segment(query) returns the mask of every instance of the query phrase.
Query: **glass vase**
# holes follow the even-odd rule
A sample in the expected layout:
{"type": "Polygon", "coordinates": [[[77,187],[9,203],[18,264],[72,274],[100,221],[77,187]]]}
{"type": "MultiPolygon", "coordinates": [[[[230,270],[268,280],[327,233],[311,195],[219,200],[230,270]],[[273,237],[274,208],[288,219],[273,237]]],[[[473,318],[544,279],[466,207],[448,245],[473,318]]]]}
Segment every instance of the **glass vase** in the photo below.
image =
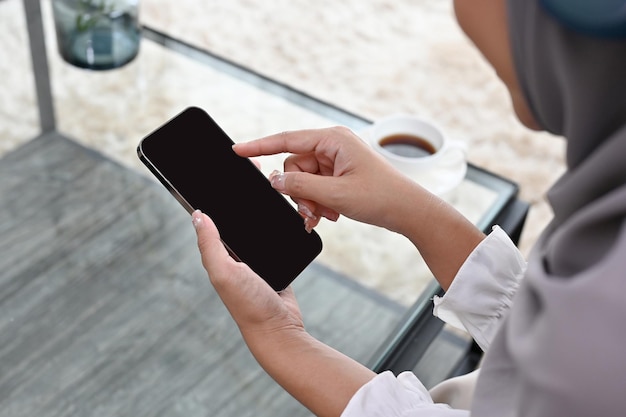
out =
{"type": "Polygon", "coordinates": [[[141,37],[141,30],[138,17],[139,7],[139,0],[52,0],[54,19],[59,53],[66,62],[81,68],[97,70],[106,70],[120,67],[132,61],[138,55],[141,37]]]}

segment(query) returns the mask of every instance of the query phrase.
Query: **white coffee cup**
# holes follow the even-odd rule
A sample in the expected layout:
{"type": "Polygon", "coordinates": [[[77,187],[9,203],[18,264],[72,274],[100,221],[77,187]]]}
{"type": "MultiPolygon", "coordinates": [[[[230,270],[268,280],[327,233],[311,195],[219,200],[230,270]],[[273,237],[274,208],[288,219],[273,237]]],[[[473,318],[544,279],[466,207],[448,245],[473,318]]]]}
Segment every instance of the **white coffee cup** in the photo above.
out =
{"type": "Polygon", "coordinates": [[[458,185],[464,178],[467,168],[465,143],[448,138],[440,128],[432,122],[413,115],[399,114],[389,116],[376,121],[361,132],[361,136],[378,152],[382,155],[397,169],[434,193],[443,194],[458,185]]]}

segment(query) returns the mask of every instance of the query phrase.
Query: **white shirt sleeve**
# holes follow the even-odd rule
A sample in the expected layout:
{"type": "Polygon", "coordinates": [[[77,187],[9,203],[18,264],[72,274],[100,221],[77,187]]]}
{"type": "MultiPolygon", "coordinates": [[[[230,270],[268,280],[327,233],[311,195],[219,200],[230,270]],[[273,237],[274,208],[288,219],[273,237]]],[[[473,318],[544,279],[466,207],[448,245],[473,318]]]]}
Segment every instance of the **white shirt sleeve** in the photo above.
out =
{"type": "MultiPolygon", "coordinates": [[[[526,268],[526,263],[517,248],[502,229],[495,226],[492,231],[474,250],[462,266],[445,295],[434,299],[434,314],[451,325],[467,330],[484,350],[488,347],[504,313],[508,310],[512,299],[526,268]]],[[[343,417],[469,417],[469,410],[452,409],[448,404],[435,404],[428,391],[412,372],[404,372],[396,377],[389,370],[378,375],[358,390],[342,414],[343,417]]]]}
{"type": "Polygon", "coordinates": [[[435,297],[433,314],[452,326],[468,331],[483,351],[487,350],[499,326],[502,317],[509,309],[514,295],[525,272],[527,264],[518,249],[505,232],[499,226],[494,226],[492,231],[474,250],[459,270],[449,289],[443,297],[435,297]]]}
{"type": "Polygon", "coordinates": [[[395,377],[391,371],[385,371],[377,376],[362,387],[352,398],[343,413],[341,417],[469,417],[469,411],[453,409],[446,404],[435,404],[425,387],[412,372],[404,372],[395,377]]]}

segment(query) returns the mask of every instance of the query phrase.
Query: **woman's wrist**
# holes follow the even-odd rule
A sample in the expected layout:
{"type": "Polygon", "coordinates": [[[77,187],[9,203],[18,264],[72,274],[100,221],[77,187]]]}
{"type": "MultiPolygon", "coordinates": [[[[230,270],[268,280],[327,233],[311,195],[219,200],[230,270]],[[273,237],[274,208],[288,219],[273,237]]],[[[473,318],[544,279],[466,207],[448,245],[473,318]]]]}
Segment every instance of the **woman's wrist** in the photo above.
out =
{"type": "Polygon", "coordinates": [[[447,289],[464,261],[485,236],[482,232],[451,205],[414,183],[409,178],[403,182],[399,181],[393,187],[401,198],[390,199],[389,213],[392,218],[389,222],[389,229],[407,237],[416,247],[442,287],[447,289]]]}
{"type": "Polygon", "coordinates": [[[403,235],[407,237],[417,228],[423,229],[419,225],[425,221],[432,211],[433,205],[437,203],[438,198],[416,183],[400,174],[392,178],[387,188],[389,195],[385,198],[380,200],[384,201],[383,212],[381,216],[381,226],[389,230],[403,235]]]}
{"type": "Polygon", "coordinates": [[[281,350],[292,345],[297,345],[308,341],[311,336],[308,333],[302,326],[292,325],[286,325],[281,327],[271,328],[273,327],[263,328],[242,328],[240,325],[240,330],[244,340],[255,357],[264,353],[267,352],[269,347],[279,346],[281,350]]]}
{"type": "Polygon", "coordinates": [[[374,377],[375,373],[361,364],[312,337],[304,328],[285,328],[273,333],[249,332],[243,335],[248,347],[259,363],[270,376],[296,399],[318,416],[340,415],[356,391],[374,377]]]}

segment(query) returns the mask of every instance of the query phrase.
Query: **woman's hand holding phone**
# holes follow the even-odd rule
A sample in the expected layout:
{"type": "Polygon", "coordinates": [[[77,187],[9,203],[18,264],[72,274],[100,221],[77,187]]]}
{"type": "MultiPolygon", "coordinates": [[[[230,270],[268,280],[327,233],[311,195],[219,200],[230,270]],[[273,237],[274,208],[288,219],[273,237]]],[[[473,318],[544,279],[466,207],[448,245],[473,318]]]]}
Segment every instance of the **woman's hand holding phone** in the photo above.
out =
{"type": "Polygon", "coordinates": [[[213,285],[244,335],[250,332],[263,333],[277,333],[284,329],[300,331],[304,329],[302,317],[291,287],[278,293],[272,289],[270,285],[249,268],[247,264],[234,260],[225,248],[215,225],[209,217],[197,209],[192,215],[193,224],[196,230],[203,265],[213,285]]]}
{"type": "Polygon", "coordinates": [[[217,228],[209,217],[199,211],[194,211],[192,215],[203,264],[214,287],[237,324],[248,347],[261,366],[287,391],[317,415],[339,415],[357,390],[376,375],[359,363],[315,339],[305,331],[300,311],[291,286],[278,293],[244,263],[235,261],[224,247],[217,228]]]}

